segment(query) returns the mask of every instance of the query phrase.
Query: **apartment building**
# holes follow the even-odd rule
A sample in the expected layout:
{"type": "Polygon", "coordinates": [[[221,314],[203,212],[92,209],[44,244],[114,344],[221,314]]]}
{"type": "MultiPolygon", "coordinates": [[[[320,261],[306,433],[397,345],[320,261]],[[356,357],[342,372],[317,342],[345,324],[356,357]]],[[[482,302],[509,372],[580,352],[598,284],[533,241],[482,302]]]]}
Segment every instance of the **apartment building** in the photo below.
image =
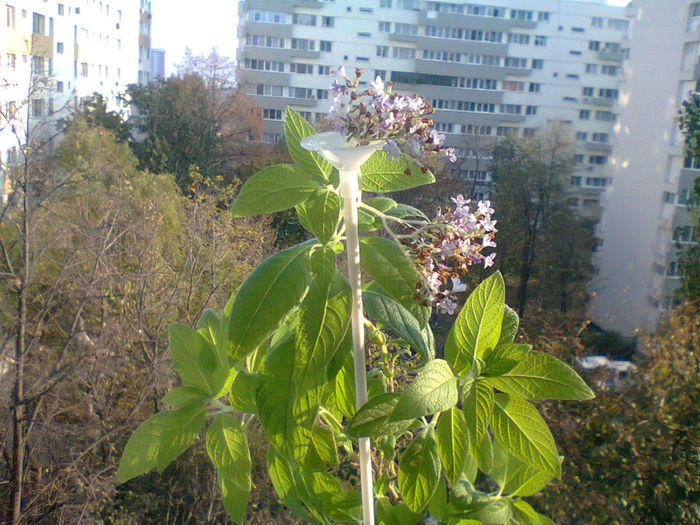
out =
{"type": "Polygon", "coordinates": [[[343,64],[349,72],[357,67],[365,69],[365,83],[376,75],[395,82],[402,90],[418,92],[434,104],[436,125],[460,156],[459,170],[466,181],[475,181],[481,190],[486,192],[488,177],[488,151],[495,138],[506,135],[527,136],[558,121],[568,124],[576,147],[577,172],[571,178],[570,205],[595,214],[601,192],[610,184],[609,161],[622,62],[627,54],[629,21],[624,17],[625,9],[606,5],[605,1],[543,0],[494,0],[486,2],[441,2],[418,0],[339,0],[327,1],[245,0],[239,3],[239,81],[262,108],[266,126],[264,141],[275,142],[282,136],[284,109],[289,105],[311,121],[326,113],[331,103],[328,91],[331,70],[343,64]]]}
{"type": "Polygon", "coordinates": [[[697,91],[700,77],[700,3],[687,0],[635,0],[628,11],[634,26],[630,43],[632,50],[629,60],[624,63],[625,75],[620,89],[619,120],[612,164],[614,185],[603,197],[603,212],[598,234],[603,243],[594,260],[599,272],[592,283],[593,299],[589,310],[596,324],[631,336],[640,328],[654,329],[661,315],[673,305],[674,292],[679,285],[677,251],[698,239],[686,204],[695,179],[700,176],[700,159],[685,157],[683,138],[678,128],[678,110],[691,91],[697,91]]]}
{"type": "Polygon", "coordinates": [[[20,160],[19,150],[27,125],[37,133],[52,134],[57,120],[71,107],[75,107],[81,99],[97,92],[105,97],[111,110],[119,107],[118,95],[124,92],[128,84],[149,82],[150,76],[150,42],[151,18],[150,1],[142,0],[5,0],[0,25],[0,137],[0,174],[20,160]]]}

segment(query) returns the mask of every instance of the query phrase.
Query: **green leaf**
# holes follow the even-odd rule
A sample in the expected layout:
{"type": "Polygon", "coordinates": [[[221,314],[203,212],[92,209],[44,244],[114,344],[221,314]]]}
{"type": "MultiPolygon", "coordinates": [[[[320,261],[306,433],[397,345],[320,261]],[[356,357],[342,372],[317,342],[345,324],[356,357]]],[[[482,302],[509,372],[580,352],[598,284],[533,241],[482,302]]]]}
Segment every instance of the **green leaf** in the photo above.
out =
{"type": "Polygon", "coordinates": [[[257,413],[257,408],[255,401],[255,394],[258,383],[258,375],[244,371],[239,371],[234,380],[230,389],[229,400],[230,405],[236,410],[247,413],[257,413]]]}
{"type": "Polygon", "coordinates": [[[486,474],[490,474],[494,465],[494,458],[493,443],[491,437],[488,432],[485,432],[479,441],[474,445],[470,444],[478,469],[486,474]]]}
{"type": "Polygon", "coordinates": [[[445,347],[445,357],[457,375],[461,376],[467,373],[471,368],[475,357],[480,357],[486,349],[495,347],[499,340],[503,315],[505,288],[501,272],[495,272],[475,289],[467,299],[454,324],[448,335],[445,347]]]}
{"type": "Polygon", "coordinates": [[[342,366],[335,379],[335,398],[337,407],[346,418],[351,418],[355,413],[355,401],[354,370],[353,357],[350,353],[346,358],[342,366]]]}
{"type": "Polygon", "coordinates": [[[477,522],[483,525],[501,525],[505,523],[510,523],[513,516],[509,502],[505,500],[497,500],[493,501],[489,501],[476,503],[471,506],[474,510],[460,515],[469,520],[478,520],[477,522]]]}
{"type": "Polygon", "coordinates": [[[464,468],[469,449],[469,440],[467,430],[467,423],[463,412],[458,407],[454,406],[441,414],[436,428],[436,432],[438,452],[446,477],[451,484],[455,485],[464,468]]]}
{"type": "Polygon", "coordinates": [[[294,246],[270,256],[257,266],[240,287],[232,308],[229,324],[229,352],[234,361],[244,356],[253,350],[278,327],[290,310],[299,303],[306,290],[308,269],[307,258],[311,245],[303,244],[294,246]]]}
{"type": "Polygon", "coordinates": [[[441,521],[444,521],[447,515],[448,510],[447,501],[447,488],[445,479],[441,478],[439,481],[438,487],[430,501],[428,508],[428,513],[441,521]]]}
{"type": "Polygon", "coordinates": [[[422,514],[418,514],[411,511],[406,504],[402,503],[393,506],[388,498],[381,496],[376,498],[375,502],[376,506],[376,515],[378,525],[417,525],[422,519],[422,514]]]}
{"type": "Polygon", "coordinates": [[[427,323],[430,312],[430,308],[425,307],[418,303],[415,297],[416,293],[416,287],[419,281],[419,275],[413,264],[401,247],[391,240],[379,237],[363,237],[360,243],[361,266],[363,270],[372,277],[383,291],[402,305],[417,319],[421,328],[427,323]]]}
{"type": "Polygon", "coordinates": [[[500,345],[493,349],[489,349],[484,352],[483,358],[485,366],[482,370],[480,375],[485,377],[496,376],[500,376],[509,372],[530,353],[531,345],[507,343],[500,345]]]}
{"type": "Polygon", "coordinates": [[[206,442],[207,452],[217,470],[217,479],[222,495],[223,504],[232,520],[236,522],[242,522],[246,512],[251,485],[251,461],[249,449],[245,432],[240,422],[230,414],[221,414],[212,423],[207,431],[206,442]]]}
{"type": "Polygon", "coordinates": [[[426,338],[430,337],[429,333],[430,327],[426,324],[423,330],[414,316],[402,305],[390,297],[379,291],[380,287],[371,287],[363,292],[363,306],[370,317],[401,338],[414,350],[421,356],[423,363],[434,359],[434,348],[426,338]]]}
{"type": "Polygon", "coordinates": [[[156,460],[160,446],[162,432],[165,422],[170,418],[171,410],[155,414],[140,424],[130,437],[126,444],[121,457],[117,477],[119,483],[123,483],[135,477],[145,473],[156,467],[156,460]]]}
{"type": "Polygon", "coordinates": [[[329,190],[321,190],[314,193],[305,201],[297,205],[296,209],[300,222],[304,228],[311,232],[318,240],[322,244],[327,244],[333,237],[336,231],[340,219],[341,211],[340,197],[335,191],[329,190]]]}
{"type": "Polygon", "coordinates": [[[313,468],[323,470],[330,466],[338,465],[338,460],[336,444],[333,432],[329,428],[318,425],[314,425],[311,429],[310,434],[310,445],[305,464],[313,468]]]}
{"type": "MultiPolygon", "coordinates": [[[[370,210],[363,208],[358,208],[358,218],[360,231],[373,231],[379,228],[383,224],[380,218],[370,210]]],[[[389,210],[397,206],[397,202],[392,199],[384,197],[375,197],[365,201],[363,204],[380,212],[385,213],[389,210]]]]}
{"type": "Polygon", "coordinates": [[[519,459],[508,453],[496,440],[493,444],[494,454],[494,466],[490,474],[502,489],[502,493],[513,496],[530,496],[535,494],[547,485],[553,476],[523,462],[519,459]]]}
{"type": "Polygon", "coordinates": [[[421,168],[414,162],[408,160],[403,154],[398,162],[388,160],[386,152],[381,150],[374,153],[361,167],[362,181],[362,190],[379,193],[403,190],[435,182],[434,175],[428,170],[424,173],[421,168]]]}
{"type": "Polygon", "coordinates": [[[362,506],[361,495],[359,491],[342,491],[344,492],[326,493],[323,497],[322,506],[324,513],[329,518],[335,522],[346,523],[360,523],[362,519],[362,506]]]}
{"type": "Polygon", "coordinates": [[[183,324],[173,323],[168,328],[169,343],[173,363],[185,387],[192,387],[206,392],[210,398],[219,392],[225,381],[228,374],[228,368],[223,368],[219,365],[215,347],[195,330],[183,324]]]}
{"type": "Polygon", "coordinates": [[[163,427],[161,441],[156,460],[156,466],[161,473],[165,468],[191,445],[197,437],[204,423],[206,416],[206,408],[196,405],[190,405],[179,409],[171,411],[163,427]]]}
{"type": "Polygon", "coordinates": [[[427,363],[420,371],[414,380],[400,395],[399,400],[391,416],[390,421],[397,421],[418,418],[448,410],[456,404],[458,400],[457,378],[453,375],[447,362],[441,359],[436,359],[427,363]]]}
{"type": "Polygon", "coordinates": [[[390,422],[390,417],[395,407],[399,400],[399,394],[395,393],[385,393],[371,398],[355,415],[348,423],[346,429],[347,436],[358,437],[376,436],[388,434],[397,434],[406,430],[410,425],[412,420],[390,422]]]}
{"type": "Polygon", "coordinates": [[[398,218],[405,218],[409,217],[418,218],[429,221],[428,217],[420,210],[416,208],[399,202],[396,206],[386,211],[386,214],[398,218]]]}
{"type": "Polygon", "coordinates": [[[502,325],[498,345],[509,343],[513,342],[519,326],[519,318],[516,312],[508,306],[504,305],[502,325]]]}
{"type": "Polygon", "coordinates": [[[529,352],[511,369],[504,374],[497,377],[491,377],[486,380],[493,387],[501,391],[514,396],[529,399],[587,400],[596,397],[592,391],[575,371],[561,361],[547,354],[540,352],[529,352]]]}
{"type": "Polygon", "coordinates": [[[278,451],[272,446],[268,447],[267,462],[268,471],[275,490],[284,504],[298,516],[311,523],[318,523],[318,521],[311,518],[304,508],[300,500],[297,490],[293,472],[289,461],[278,451]]]}
{"type": "Polygon", "coordinates": [[[554,440],[546,424],[535,407],[526,401],[506,394],[496,394],[491,422],[491,427],[495,438],[507,451],[528,464],[536,467],[543,471],[559,478],[561,474],[561,467],[554,440]]]}
{"type": "Polygon", "coordinates": [[[233,217],[241,217],[266,213],[271,213],[291,208],[302,202],[312,193],[321,188],[320,184],[311,178],[309,174],[300,167],[288,164],[276,164],[262,169],[250,177],[243,186],[232,206],[230,212],[233,217]]]}
{"type": "Polygon", "coordinates": [[[415,437],[403,453],[399,462],[398,484],[402,496],[410,510],[416,513],[422,512],[427,506],[438,487],[440,476],[440,462],[433,428],[429,425],[415,437]]]}
{"type": "Polygon", "coordinates": [[[469,432],[470,442],[476,446],[480,441],[485,432],[491,418],[494,401],[494,396],[493,389],[487,385],[481,380],[473,380],[468,386],[463,401],[462,406],[467,423],[467,427],[469,432]]]}
{"type": "Polygon", "coordinates": [[[200,317],[198,324],[198,332],[207,339],[214,345],[219,366],[225,369],[229,368],[227,349],[227,335],[223,329],[220,320],[213,309],[206,309],[200,317]]]}
{"type": "Polygon", "coordinates": [[[523,500],[516,500],[511,502],[512,509],[515,516],[521,525],[555,525],[555,522],[546,516],[535,511],[528,503],[523,500]]]}
{"type": "Polygon", "coordinates": [[[326,378],[328,363],[338,350],[349,327],[352,299],[350,287],[343,275],[335,269],[335,258],[333,257],[332,268],[335,273],[330,282],[314,282],[310,288],[301,305],[299,312],[299,325],[296,342],[296,350],[294,377],[298,392],[303,392],[326,382],[326,378]]]}
{"type": "Polygon", "coordinates": [[[161,400],[161,402],[177,406],[183,406],[194,403],[199,403],[210,398],[209,394],[201,389],[190,387],[183,387],[175,387],[166,393],[161,400]]]}
{"type": "Polygon", "coordinates": [[[294,161],[299,167],[308,172],[327,181],[333,167],[318,154],[308,151],[300,146],[300,141],[306,137],[317,133],[310,124],[298,113],[288,106],[285,113],[285,121],[284,126],[285,138],[290,155],[294,161]]]}

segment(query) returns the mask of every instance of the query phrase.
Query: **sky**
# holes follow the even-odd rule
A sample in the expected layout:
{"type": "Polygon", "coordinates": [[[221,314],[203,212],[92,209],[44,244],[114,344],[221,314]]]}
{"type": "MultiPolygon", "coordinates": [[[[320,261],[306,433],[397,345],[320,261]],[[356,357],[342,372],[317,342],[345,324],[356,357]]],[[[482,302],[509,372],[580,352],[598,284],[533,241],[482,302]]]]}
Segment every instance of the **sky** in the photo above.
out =
{"type": "MultiPolygon", "coordinates": [[[[166,49],[166,76],[174,71],[174,64],[181,62],[186,47],[191,48],[194,54],[207,54],[213,48],[217,48],[219,55],[234,58],[237,44],[236,34],[238,1],[234,0],[169,0],[152,0],[152,48],[166,49]]],[[[608,0],[609,5],[626,5],[630,0],[608,0]]]]}
{"type": "Polygon", "coordinates": [[[174,64],[180,63],[187,46],[196,54],[208,54],[211,48],[217,48],[219,55],[234,58],[237,44],[236,32],[238,1],[233,0],[166,0],[151,0],[152,17],[152,48],[166,49],[166,76],[174,71],[174,64]]]}

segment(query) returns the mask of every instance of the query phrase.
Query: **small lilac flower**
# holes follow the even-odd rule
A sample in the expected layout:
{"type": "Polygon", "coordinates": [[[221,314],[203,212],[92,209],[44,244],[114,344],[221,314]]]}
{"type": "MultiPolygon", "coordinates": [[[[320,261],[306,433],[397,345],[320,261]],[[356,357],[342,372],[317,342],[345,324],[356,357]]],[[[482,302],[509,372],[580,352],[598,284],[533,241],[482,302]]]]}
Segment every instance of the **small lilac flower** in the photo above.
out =
{"type": "Polygon", "coordinates": [[[437,145],[441,145],[444,140],[446,135],[440,134],[437,130],[433,129],[430,132],[429,136],[433,143],[437,145]]]}
{"type": "Polygon", "coordinates": [[[400,161],[401,151],[396,142],[392,140],[388,140],[382,149],[387,152],[387,159],[397,162],[400,161]]]}
{"type": "Polygon", "coordinates": [[[451,201],[457,205],[459,207],[467,206],[471,201],[470,199],[465,199],[462,194],[458,194],[457,196],[451,198],[451,201]]]}
{"type": "Polygon", "coordinates": [[[385,85],[381,77],[377,76],[374,81],[369,82],[370,90],[370,94],[374,96],[380,96],[384,94],[385,85]]]}
{"type": "Polygon", "coordinates": [[[449,148],[445,150],[445,153],[449,161],[453,163],[457,161],[457,157],[454,148],[449,148]]]}
{"type": "Polygon", "coordinates": [[[490,201],[486,200],[487,201],[479,201],[478,204],[478,211],[483,215],[489,215],[493,213],[494,211],[490,206],[490,201]]]}
{"type": "Polygon", "coordinates": [[[496,247],[497,246],[495,242],[493,242],[492,238],[488,236],[484,236],[482,240],[482,248],[492,247],[496,247]]]}
{"type": "Polygon", "coordinates": [[[437,303],[436,306],[439,312],[443,314],[453,315],[457,307],[457,303],[448,297],[447,297],[437,303]]]}
{"type": "Polygon", "coordinates": [[[339,79],[341,79],[345,80],[348,78],[346,74],[346,71],[344,66],[339,66],[339,67],[331,71],[331,74],[339,79]]]}
{"type": "Polygon", "coordinates": [[[497,231],[495,228],[497,221],[495,221],[491,220],[489,216],[487,216],[482,219],[481,223],[485,231],[489,232],[493,232],[497,231]]]}
{"type": "Polygon", "coordinates": [[[452,293],[462,292],[466,291],[467,287],[466,284],[462,283],[459,277],[453,277],[451,278],[452,284],[452,293]]]}
{"type": "Polygon", "coordinates": [[[494,264],[494,260],[496,256],[496,253],[493,253],[489,255],[484,259],[484,268],[488,268],[494,264]]]}
{"type": "Polygon", "coordinates": [[[442,282],[440,278],[440,274],[436,272],[432,272],[428,277],[426,283],[429,290],[433,293],[438,293],[439,289],[442,284],[442,282]]]}

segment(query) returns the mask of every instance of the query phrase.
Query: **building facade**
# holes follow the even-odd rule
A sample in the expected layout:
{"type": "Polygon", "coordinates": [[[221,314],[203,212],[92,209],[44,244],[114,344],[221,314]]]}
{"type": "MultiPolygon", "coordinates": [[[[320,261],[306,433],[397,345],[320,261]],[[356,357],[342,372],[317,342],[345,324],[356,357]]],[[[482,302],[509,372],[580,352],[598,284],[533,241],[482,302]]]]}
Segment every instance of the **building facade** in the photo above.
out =
{"type": "Polygon", "coordinates": [[[679,249],[694,241],[696,234],[687,204],[694,180],[700,176],[700,159],[686,158],[678,125],[678,111],[691,92],[697,90],[700,77],[700,3],[687,0],[635,0],[628,9],[633,25],[630,59],[624,63],[624,81],[620,89],[619,122],[616,131],[616,144],[612,161],[614,184],[603,197],[603,212],[598,234],[603,242],[593,261],[599,270],[592,283],[593,299],[589,310],[593,318],[601,327],[632,335],[640,328],[654,329],[661,315],[673,305],[674,293],[679,284],[677,254],[679,249]]]}
{"type": "Polygon", "coordinates": [[[165,59],[166,51],[162,49],[151,49],[151,80],[157,80],[165,78],[165,59]]]}
{"type": "Polygon", "coordinates": [[[25,141],[25,132],[51,134],[58,119],[66,115],[65,111],[78,105],[81,99],[97,92],[104,96],[110,109],[119,109],[119,96],[130,83],[147,83],[150,79],[150,45],[151,19],[150,0],[61,0],[6,0],[0,23],[0,174],[21,160],[19,149],[25,141]]]}
{"type": "Polygon", "coordinates": [[[419,0],[331,1],[245,0],[239,3],[239,81],[262,108],[266,124],[265,141],[274,142],[282,137],[284,109],[289,105],[310,121],[326,114],[331,103],[328,91],[331,70],[342,64],[350,72],[357,67],[365,69],[365,82],[377,75],[395,82],[402,90],[418,92],[434,104],[436,127],[447,136],[446,144],[455,147],[460,158],[460,174],[486,192],[488,180],[488,152],[495,139],[505,135],[527,136],[558,122],[568,123],[575,145],[576,173],[571,179],[570,205],[596,214],[600,193],[611,183],[608,164],[622,62],[626,55],[629,24],[623,8],[608,6],[604,0],[586,2],[561,0],[500,0],[484,2],[439,2],[419,0]]]}

